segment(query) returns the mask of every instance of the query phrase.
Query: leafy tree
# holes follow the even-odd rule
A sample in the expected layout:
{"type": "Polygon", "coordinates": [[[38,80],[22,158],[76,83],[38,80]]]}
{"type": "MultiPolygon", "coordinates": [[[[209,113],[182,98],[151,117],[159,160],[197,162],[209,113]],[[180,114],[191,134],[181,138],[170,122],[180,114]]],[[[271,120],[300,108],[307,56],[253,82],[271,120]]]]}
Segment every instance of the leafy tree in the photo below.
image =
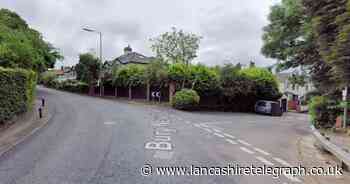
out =
{"type": "Polygon", "coordinates": [[[200,94],[200,96],[209,96],[218,93],[220,89],[220,79],[219,75],[215,70],[200,64],[196,65],[194,65],[190,67],[190,74],[189,81],[191,84],[192,88],[200,94]]]}
{"type": "Polygon", "coordinates": [[[83,82],[84,82],[88,83],[90,88],[90,92],[88,93],[92,94],[94,86],[96,83],[99,77],[101,69],[102,64],[101,64],[100,60],[93,55],[89,53],[84,53],[86,54],[80,54],[79,57],[79,62],[75,67],[77,75],[77,79],[83,82]]]}
{"type": "Polygon", "coordinates": [[[225,82],[226,81],[231,81],[235,80],[238,75],[238,73],[241,69],[241,64],[239,63],[236,65],[230,64],[226,64],[222,67],[220,69],[220,75],[221,81],[225,82]]]}
{"type": "Polygon", "coordinates": [[[307,19],[304,15],[302,5],[300,0],[282,0],[281,4],[274,5],[271,9],[271,12],[268,18],[270,22],[270,24],[264,28],[264,33],[263,37],[264,45],[262,49],[262,53],[267,56],[273,58],[277,59],[282,62],[280,66],[284,68],[288,68],[298,66],[304,61],[299,59],[300,50],[308,43],[309,28],[307,30],[307,19]]]}
{"type": "Polygon", "coordinates": [[[274,75],[266,69],[262,68],[252,67],[254,68],[250,68],[244,69],[240,71],[240,75],[241,75],[254,82],[255,82],[256,88],[256,93],[257,98],[261,99],[270,100],[275,100],[281,97],[282,96],[280,92],[279,91],[278,82],[275,75],[274,75]]]}
{"type": "Polygon", "coordinates": [[[130,65],[125,65],[120,67],[117,71],[113,77],[114,84],[117,86],[129,87],[145,85],[146,84],[145,71],[145,67],[142,65],[132,64],[128,64],[130,65]]]}
{"type": "Polygon", "coordinates": [[[18,67],[28,69],[32,69],[36,71],[43,72],[48,68],[53,67],[57,59],[58,60],[63,59],[58,50],[48,43],[43,40],[42,36],[39,32],[35,30],[30,28],[24,20],[18,15],[16,13],[6,9],[0,9],[0,66],[9,67],[18,67]]]}
{"type": "Polygon", "coordinates": [[[186,81],[188,81],[190,77],[190,74],[189,69],[187,65],[183,63],[174,63],[169,66],[168,71],[169,80],[174,81],[178,83],[181,83],[181,88],[184,88],[186,83],[186,81]]]}
{"type": "Polygon", "coordinates": [[[162,87],[163,86],[167,83],[168,79],[168,65],[163,61],[159,59],[156,59],[146,66],[144,76],[146,80],[150,85],[162,87]]]}
{"type": "Polygon", "coordinates": [[[349,46],[350,36],[350,1],[346,0],[329,1],[325,0],[321,0],[317,1],[313,0],[303,0],[303,3],[306,8],[308,14],[311,18],[312,22],[312,29],[314,34],[316,38],[317,43],[319,52],[323,60],[331,67],[330,71],[335,83],[336,83],[338,88],[341,88],[345,86],[349,86],[350,74],[350,61],[349,57],[350,55],[348,50],[349,46]]]}
{"type": "Polygon", "coordinates": [[[166,61],[173,63],[185,63],[187,66],[195,58],[197,57],[196,53],[199,48],[199,45],[201,37],[191,33],[186,33],[182,30],[177,30],[174,26],[171,32],[167,32],[163,34],[156,38],[151,39],[152,44],[151,49],[156,53],[158,57],[166,61]]]}
{"type": "Polygon", "coordinates": [[[264,28],[264,33],[263,37],[264,45],[263,44],[262,52],[265,56],[279,60],[278,70],[283,70],[300,66],[304,66],[308,67],[310,71],[309,73],[316,88],[323,92],[333,90],[335,89],[335,82],[332,78],[331,70],[331,66],[323,59],[318,51],[318,45],[315,34],[313,33],[312,24],[312,17],[304,12],[309,11],[306,9],[302,0],[282,0],[282,2],[272,7],[271,12],[269,16],[270,24],[264,28]]]}

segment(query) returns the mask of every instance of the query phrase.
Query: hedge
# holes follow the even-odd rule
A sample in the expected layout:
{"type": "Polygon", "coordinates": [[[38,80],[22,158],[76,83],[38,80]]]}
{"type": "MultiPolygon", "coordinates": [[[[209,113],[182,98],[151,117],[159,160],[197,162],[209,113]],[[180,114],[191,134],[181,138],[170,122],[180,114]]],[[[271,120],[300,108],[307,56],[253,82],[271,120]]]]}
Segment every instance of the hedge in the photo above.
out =
{"type": "Polygon", "coordinates": [[[316,128],[331,128],[335,125],[337,116],[341,115],[342,113],[342,109],[336,106],[338,106],[336,101],[332,100],[328,97],[324,96],[313,96],[309,103],[309,114],[313,123],[316,128]]]}
{"type": "Polygon", "coordinates": [[[57,87],[57,89],[66,91],[76,93],[80,93],[87,94],[89,91],[89,87],[87,83],[82,82],[75,80],[65,80],[67,81],[57,82],[56,89],[57,87]]]}
{"type": "Polygon", "coordinates": [[[34,101],[35,96],[35,92],[36,82],[37,76],[35,72],[27,70],[21,69],[7,69],[0,67],[0,87],[1,85],[0,92],[0,123],[4,123],[10,120],[14,117],[31,109],[34,101]]]}

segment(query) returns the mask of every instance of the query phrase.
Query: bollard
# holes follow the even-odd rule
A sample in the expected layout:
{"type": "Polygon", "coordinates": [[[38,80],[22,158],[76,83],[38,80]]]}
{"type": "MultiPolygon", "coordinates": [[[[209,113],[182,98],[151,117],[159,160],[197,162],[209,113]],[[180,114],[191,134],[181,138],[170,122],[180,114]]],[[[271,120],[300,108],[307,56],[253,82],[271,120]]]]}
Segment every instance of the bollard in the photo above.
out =
{"type": "Polygon", "coordinates": [[[46,99],[42,98],[42,107],[46,106],[45,105],[45,100],[46,99]]]}
{"type": "Polygon", "coordinates": [[[42,116],[42,108],[41,107],[37,110],[39,110],[39,117],[41,120],[42,116]]]}

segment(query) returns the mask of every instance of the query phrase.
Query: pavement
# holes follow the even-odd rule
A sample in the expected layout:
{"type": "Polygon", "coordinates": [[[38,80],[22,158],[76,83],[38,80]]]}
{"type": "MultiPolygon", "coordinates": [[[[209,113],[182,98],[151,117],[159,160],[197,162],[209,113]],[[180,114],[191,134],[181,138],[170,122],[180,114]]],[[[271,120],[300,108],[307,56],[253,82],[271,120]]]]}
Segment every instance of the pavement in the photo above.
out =
{"type": "MultiPolygon", "coordinates": [[[[305,136],[301,138],[298,144],[299,158],[299,159],[303,164],[303,166],[308,167],[308,168],[316,166],[320,167],[325,168],[335,167],[341,163],[335,158],[335,157],[324,151],[321,151],[322,149],[318,142],[316,140],[314,136],[310,135],[309,136],[305,136]]],[[[337,184],[344,184],[349,183],[350,179],[350,175],[349,172],[344,172],[342,176],[331,176],[327,175],[321,176],[310,176],[304,177],[304,183],[313,184],[330,184],[328,183],[337,184]]]]}
{"type": "Polygon", "coordinates": [[[336,145],[340,148],[348,152],[350,152],[350,134],[344,133],[345,132],[340,132],[329,130],[323,130],[320,132],[324,133],[324,135],[328,137],[330,142],[331,142],[336,145]]]}
{"type": "Polygon", "coordinates": [[[41,104],[41,100],[37,99],[34,104],[32,109],[25,113],[12,119],[11,121],[0,127],[0,157],[8,151],[17,145],[24,141],[29,137],[34,134],[47,124],[51,116],[51,115],[48,111],[47,107],[42,107],[41,104]],[[42,108],[42,117],[40,119],[38,109],[42,108]]]}
{"type": "Polygon", "coordinates": [[[214,112],[184,112],[161,106],[132,104],[68,93],[39,87],[38,95],[46,98],[49,112],[53,115],[48,125],[31,137],[0,157],[0,184],[82,184],[149,183],[222,183],[245,184],[257,183],[262,184],[306,183],[307,179],[301,176],[293,176],[287,173],[283,173],[277,178],[268,175],[260,176],[232,175],[228,176],[200,175],[192,170],[196,168],[203,172],[207,169],[214,167],[221,168],[231,165],[284,167],[297,166],[303,163],[300,157],[300,144],[301,138],[310,136],[308,119],[306,115],[293,113],[287,114],[283,117],[272,117],[253,114],[214,112]],[[191,170],[181,177],[178,173],[169,173],[169,168],[179,167],[191,170]],[[169,176],[159,176],[163,168],[169,176]]]}

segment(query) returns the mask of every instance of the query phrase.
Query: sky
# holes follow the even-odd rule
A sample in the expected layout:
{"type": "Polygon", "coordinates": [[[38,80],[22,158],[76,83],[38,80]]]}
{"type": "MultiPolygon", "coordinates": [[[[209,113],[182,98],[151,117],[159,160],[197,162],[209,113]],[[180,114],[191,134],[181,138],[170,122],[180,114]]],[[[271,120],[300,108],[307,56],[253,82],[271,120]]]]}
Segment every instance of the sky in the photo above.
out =
{"type": "Polygon", "coordinates": [[[149,56],[155,55],[150,48],[150,39],[168,31],[173,27],[202,36],[198,57],[193,61],[211,65],[221,65],[227,63],[237,63],[248,64],[251,60],[260,66],[269,66],[276,62],[261,55],[263,27],[268,24],[267,18],[271,6],[279,0],[154,0],[28,0],[0,0],[0,7],[9,9],[18,13],[33,28],[41,32],[45,40],[51,43],[61,51],[65,58],[58,66],[63,65],[71,66],[77,63],[79,54],[86,52],[98,52],[99,38],[97,34],[83,31],[84,27],[98,30],[103,33],[103,60],[111,60],[123,54],[123,48],[129,45],[137,52],[149,56]]]}

